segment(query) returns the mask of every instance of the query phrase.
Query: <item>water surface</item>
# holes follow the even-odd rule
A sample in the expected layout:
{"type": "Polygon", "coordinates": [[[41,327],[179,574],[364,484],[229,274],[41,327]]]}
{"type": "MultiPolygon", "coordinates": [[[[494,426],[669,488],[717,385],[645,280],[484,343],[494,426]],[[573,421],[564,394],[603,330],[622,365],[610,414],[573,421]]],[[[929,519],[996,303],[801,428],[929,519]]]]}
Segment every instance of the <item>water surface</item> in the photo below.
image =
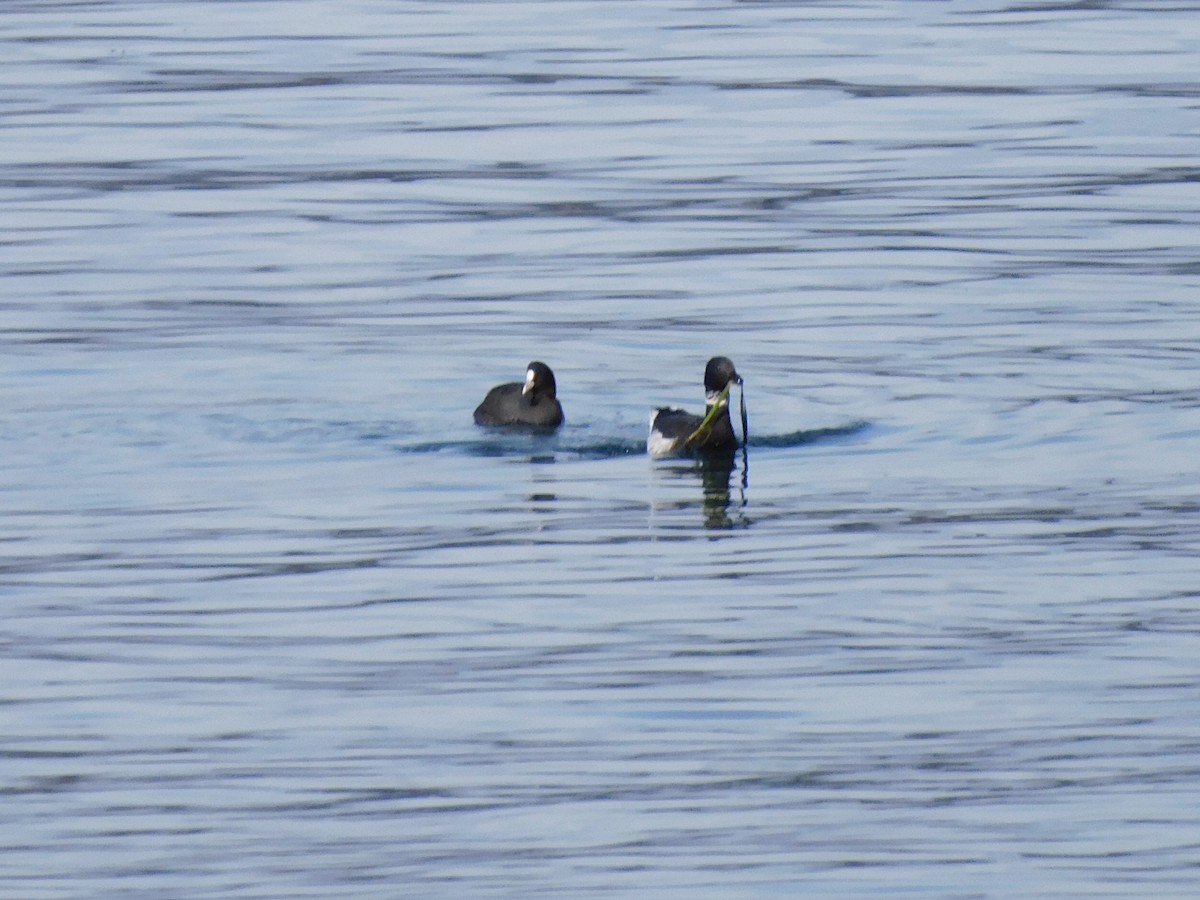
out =
{"type": "Polygon", "coordinates": [[[1199,862],[1195,560],[1200,544],[1196,456],[1200,185],[1195,4],[928,2],[145,3],[10,3],[0,24],[0,236],[2,581],[0,895],[15,897],[772,896],[1191,896],[1199,862]],[[745,377],[752,445],[728,467],[649,459],[640,451],[651,406],[700,407],[704,360],[729,354],[745,377]],[[470,413],[490,385],[520,378],[531,358],[553,365],[569,422],[549,440],[482,432],[470,413]]]}

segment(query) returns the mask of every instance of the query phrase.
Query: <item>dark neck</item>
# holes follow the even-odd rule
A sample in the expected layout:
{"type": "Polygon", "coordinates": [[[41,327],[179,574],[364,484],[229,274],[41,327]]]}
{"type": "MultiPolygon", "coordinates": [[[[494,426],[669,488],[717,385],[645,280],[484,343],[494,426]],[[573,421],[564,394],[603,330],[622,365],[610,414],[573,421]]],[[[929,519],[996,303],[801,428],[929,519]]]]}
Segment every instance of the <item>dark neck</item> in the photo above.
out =
{"type": "MultiPolygon", "coordinates": [[[[731,421],[728,405],[726,404],[723,410],[717,413],[711,423],[704,441],[699,442],[701,447],[724,446],[736,446],[737,440],[731,421]]],[[[706,407],[706,412],[711,410],[713,404],[709,403],[706,407]]]]}

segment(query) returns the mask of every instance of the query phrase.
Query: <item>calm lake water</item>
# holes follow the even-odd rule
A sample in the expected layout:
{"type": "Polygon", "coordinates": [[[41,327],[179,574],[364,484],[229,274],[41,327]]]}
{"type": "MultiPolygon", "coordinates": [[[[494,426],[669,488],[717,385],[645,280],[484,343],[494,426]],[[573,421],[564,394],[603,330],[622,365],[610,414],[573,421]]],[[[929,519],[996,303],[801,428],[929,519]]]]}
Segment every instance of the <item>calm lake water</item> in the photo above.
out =
{"type": "Polygon", "coordinates": [[[0,455],[0,676],[0,895],[24,900],[109,897],[1188,897],[1200,890],[1200,384],[1200,4],[1111,2],[378,2],[45,2],[7,2],[0,18],[0,455]],[[645,424],[655,403],[701,407],[703,364],[721,352],[745,375],[751,444],[732,469],[645,457],[645,424]],[[520,379],[532,358],[554,367],[569,423],[552,439],[484,433],[470,413],[491,384],[520,379]]]}

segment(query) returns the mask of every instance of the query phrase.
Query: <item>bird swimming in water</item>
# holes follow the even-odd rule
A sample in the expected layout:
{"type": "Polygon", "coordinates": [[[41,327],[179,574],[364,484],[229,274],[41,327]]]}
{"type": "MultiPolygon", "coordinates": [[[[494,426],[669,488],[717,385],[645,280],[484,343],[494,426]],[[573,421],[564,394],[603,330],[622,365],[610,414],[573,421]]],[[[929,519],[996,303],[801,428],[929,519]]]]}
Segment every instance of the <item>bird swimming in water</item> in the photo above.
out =
{"type": "Polygon", "coordinates": [[[659,407],[651,413],[647,452],[653,457],[689,455],[694,452],[730,452],[738,447],[738,441],[733,429],[729,413],[729,387],[733,384],[741,385],[743,380],[728,357],[718,356],[709,360],[705,370],[706,415],[702,417],[678,409],[659,407]]]}
{"type": "Polygon", "coordinates": [[[540,429],[555,429],[564,421],[562,408],[556,397],[556,383],[554,375],[550,368],[542,362],[535,361],[528,364],[524,383],[505,383],[492,388],[474,411],[474,420],[478,425],[495,426],[522,426],[540,429]]]}

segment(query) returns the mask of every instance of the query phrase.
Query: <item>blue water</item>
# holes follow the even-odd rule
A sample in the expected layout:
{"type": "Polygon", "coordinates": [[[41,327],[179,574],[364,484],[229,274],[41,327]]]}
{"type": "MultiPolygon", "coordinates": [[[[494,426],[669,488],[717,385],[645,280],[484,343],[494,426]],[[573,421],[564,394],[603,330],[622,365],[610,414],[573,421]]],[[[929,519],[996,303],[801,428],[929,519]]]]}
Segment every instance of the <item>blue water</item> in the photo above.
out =
{"type": "Polygon", "coordinates": [[[1200,614],[1197,609],[1200,292],[1200,5],[1187,3],[803,2],[8,3],[0,20],[0,503],[0,895],[23,900],[108,897],[1191,897],[1200,881],[1200,614]],[[744,375],[751,445],[728,466],[645,457],[645,422],[656,404],[701,408],[703,364],[720,352],[744,375]],[[554,367],[568,423],[552,438],[481,431],[470,414],[490,385],[519,379],[532,358],[554,367]]]}

